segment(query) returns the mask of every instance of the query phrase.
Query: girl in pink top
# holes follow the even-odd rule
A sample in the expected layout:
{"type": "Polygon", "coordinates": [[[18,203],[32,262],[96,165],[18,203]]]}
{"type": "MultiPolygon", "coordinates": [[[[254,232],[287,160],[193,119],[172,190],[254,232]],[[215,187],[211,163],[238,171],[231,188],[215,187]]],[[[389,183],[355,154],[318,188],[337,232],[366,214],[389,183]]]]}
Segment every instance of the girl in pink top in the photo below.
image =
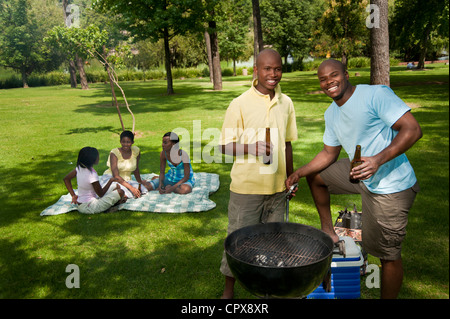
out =
{"type": "Polygon", "coordinates": [[[64,181],[65,185],[72,197],[72,203],[77,204],[79,213],[93,214],[103,212],[124,198],[124,192],[118,187],[112,187],[111,184],[118,181],[113,176],[102,189],[100,185],[98,175],[93,166],[99,163],[99,154],[97,148],[88,147],[84,147],[79,153],[76,167],[64,177],[64,181]],[[72,186],[71,180],[76,177],[77,178],[78,192],[77,195],[72,186]]]}

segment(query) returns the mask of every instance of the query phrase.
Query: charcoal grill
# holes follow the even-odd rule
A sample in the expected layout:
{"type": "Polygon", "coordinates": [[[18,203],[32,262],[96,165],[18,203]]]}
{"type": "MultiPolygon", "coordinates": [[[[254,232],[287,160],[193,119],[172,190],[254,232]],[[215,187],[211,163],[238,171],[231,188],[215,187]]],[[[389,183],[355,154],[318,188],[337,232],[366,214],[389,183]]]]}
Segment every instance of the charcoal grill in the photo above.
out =
{"type": "MultiPolygon", "coordinates": [[[[228,264],[236,280],[246,289],[256,296],[263,298],[304,298],[321,284],[330,269],[334,243],[330,236],[318,229],[303,224],[284,222],[275,222],[273,223],[257,224],[241,228],[228,235],[225,241],[225,250],[228,264]]],[[[287,207],[290,202],[287,196],[287,207]]],[[[286,210],[288,220],[288,206],[286,210]]]]}

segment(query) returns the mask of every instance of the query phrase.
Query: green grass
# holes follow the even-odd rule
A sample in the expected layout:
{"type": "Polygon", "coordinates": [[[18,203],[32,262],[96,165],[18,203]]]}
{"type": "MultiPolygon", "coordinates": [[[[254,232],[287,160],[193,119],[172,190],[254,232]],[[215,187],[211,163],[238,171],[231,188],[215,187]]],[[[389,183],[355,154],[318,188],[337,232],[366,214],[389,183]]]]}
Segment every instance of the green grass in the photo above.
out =
{"type": "MultiPolygon", "coordinates": [[[[224,280],[219,271],[227,225],[227,209],[231,163],[193,163],[194,170],[220,174],[221,188],[210,198],[218,204],[215,209],[204,213],[164,214],[125,211],[88,216],[73,212],[57,216],[41,217],[39,213],[67,192],[61,179],[74,167],[79,149],[88,145],[100,149],[100,163],[96,168],[100,174],[105,170],[108,152],[119,145],[120,124],[116,110],[111,104],[109,85],[92,84],[90,90],[84,91],[66,86],[0,90],[1,141],[0,146],[0,298],[219,298],[222,292],[224,280]],[[80,289],[66,289],[66,267],[71,263],[80,267],[80,289]]],[[[401,67],[394,67],[391,73],[392,87],[399,96],[415,107],[412,111],[422,126],[424,136],[407,154],[413,165],[422,188],[410,213],[407,238],[404,244],[403,258],[405,270],[404,285],[399,298],[449,298],[448,238],[449,224],[448,188],[449,182],[449,141],[448,66],[434,65],[427,71],[407,71],[401,67]]],[[[221,128],[225,111],[230,101],[249,87],[251,77],[224,78],[224,91],[214,92],[210,83],[204,79],[175,80],[174,85],[176,95],[167,96],[165,81],[129,82],[122,84],[136,119],[136,129],[143,136],[135,140],[142,152],[140,165],[141,173],[158,172],[162,134],[175,128],[186,128],[193,140],[193,121],[201,120],[201,133],[210,128],[221,128]]],[[[297,72],[283,75],[282,89],[294,100],[300,139],[293,144],[296,168],[306,163],[322,148],[323,114],[330,101],[324,94],[306,94],[320,89],[314,72],[297,72]]],[[[299,193],[291,203],[290,221],[319,227],[320,223],[306,184],[302,179],[299,193]]],[[[333,215],[353,201],[361,208],[359,196],[332,196],[333,215]]],[[[359,69],[350,71],[352,83],[369,83],[369,69],[359,69]],[[354,72],[362,75],[354,78],[354,72]]],[[[362,278],[362,299],[379,298],[379,289],[367,289],[362,278]]],[[[255,298],[238,285],[236,289],[236,298],[255,298]]],[[[126,128],[131,129],[131,117],[123,106],[122,113],[126,128]]],[[[203,148],[214,138],[205,133],[201,141],[203,148]]],[[[378,260],[370,257],[368,262],[378,264],[378,260]]]]}

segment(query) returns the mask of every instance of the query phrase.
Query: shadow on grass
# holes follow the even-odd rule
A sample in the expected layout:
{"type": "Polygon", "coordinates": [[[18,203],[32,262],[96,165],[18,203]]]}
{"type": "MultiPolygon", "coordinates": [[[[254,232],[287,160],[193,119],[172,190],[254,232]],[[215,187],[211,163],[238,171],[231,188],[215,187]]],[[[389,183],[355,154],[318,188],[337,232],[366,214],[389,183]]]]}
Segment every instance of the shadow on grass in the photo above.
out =
{"type": "MultiPolygon", "coordinates": [[[[221,240],[216,240],[218,226],[201,227],[186,226],[186,235],[181,238],[166,238],[165,229],[154,229],[155,233],[160,232],[159,238],[147,243],[144,239],[122,235],[130,229],[138,232],[140,222],[147,222],[146,216],[135,217],[125,212],[107,218],[92,217],[89,221],[83,217],[67,218],[58,233],[70,237],[75,234],[82,239],[72,244],[52,243],[50,255],[37,253],[32,249],[23,248],[30,244],[24,240],[1,240],[2,253],[0,259],[4,266],[0,269],[2,287],[8,288],[2,291],[1,297],[6,298],[160,298],[183,298],[187,299],[204,298],[219,298],[223,282],[217,277],[222,248],[221,240]],[[80,289],[69,289],[66,285],[66,279],[69,274],[65,270],[68,264],[78,265],[80,272],[80,289]],[[126,237],[123,241],[108,240],[109,246],[102,245],[102,239],[115,236],[126,237]],[[97,225],[96,229],[89,227],[89,222],[97,225]],[[202,243],[210,235],[213,240],[202,243]]],[[[162,225],[171,221],[171,216],[157,216],[162,225]]],[[[172,225],[179,225],[176,221],[172,220],[172,225]]],[[[178,234],[185,232],[177,230],[178,234]]]]}
{"type": "MultiPolygon", "coordinates": [[[[165,88],[156,82],[126,82],[121,85],[124,91],[131,110],[135,115],[146,113],[174,113],[182,111],[188,111],[193,108],[197,109],[214,110],[221,110],[225,111],[231,101],[241,93],[248,89],[246,85],[241,85],[228,88],[221,91],[211,91],[205,94],[206,86],[201,86],[196,82],[180,82],[177,86],[174,96],[165,94],[165,88]]],[[[80,113],[91,113],[95,115],[109,114],[117,112],[115,105],[111,102],[111,91],[108,85],[104,85],[96,84],[92,91],[84,96],[89,100],[89,104],[80,105],[76,111],[80,113]],[[90,102],[95,99],[94,103],[90,102]]],[[[116,94],[118,99],[121,112],[128,112],[120,91],[116,90],[116,94]]]]}

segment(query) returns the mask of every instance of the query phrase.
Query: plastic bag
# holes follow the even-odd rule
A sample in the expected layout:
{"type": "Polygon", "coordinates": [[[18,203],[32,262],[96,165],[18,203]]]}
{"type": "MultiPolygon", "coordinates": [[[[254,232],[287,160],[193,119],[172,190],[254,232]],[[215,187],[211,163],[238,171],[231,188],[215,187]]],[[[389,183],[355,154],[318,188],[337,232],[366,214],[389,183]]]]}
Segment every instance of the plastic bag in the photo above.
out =
{"type": "Polygon", "coordinates": [[[362,234],[361,225],[362,227],[361,215],[362,213],[357,211],[355,203],[353,204],[354,208],[353,211],[349,211],[346,206],[344,211],[340,211],[335,223],[334,227],[335,231],[338,236],[348,236],[352,238],[355,242],[360,243],[362,240],[362,234]]]}

